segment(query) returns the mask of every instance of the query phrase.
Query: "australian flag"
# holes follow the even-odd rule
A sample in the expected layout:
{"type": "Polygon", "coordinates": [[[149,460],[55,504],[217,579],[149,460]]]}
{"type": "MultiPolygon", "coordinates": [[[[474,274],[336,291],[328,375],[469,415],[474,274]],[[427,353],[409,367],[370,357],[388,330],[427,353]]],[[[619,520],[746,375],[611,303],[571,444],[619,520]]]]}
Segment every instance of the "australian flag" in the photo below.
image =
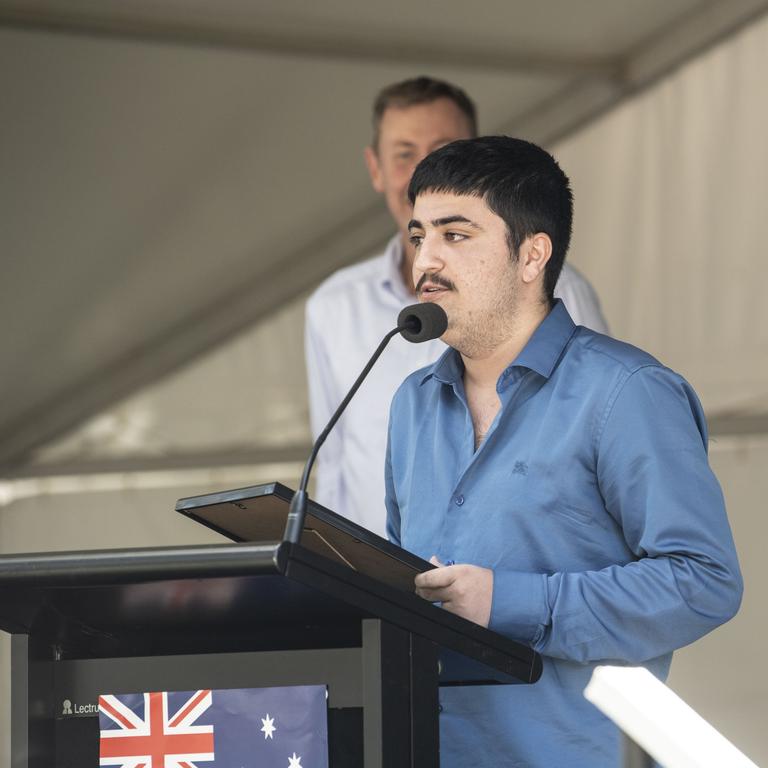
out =
{"type": "Polygon", "coordinates": [[[291,686],[270,688],[209,690],[99,696],[100,765],[127,768],[249,768],[253,766],[273,766],[277,768],[328,768],[326,686],[291,686]]]}

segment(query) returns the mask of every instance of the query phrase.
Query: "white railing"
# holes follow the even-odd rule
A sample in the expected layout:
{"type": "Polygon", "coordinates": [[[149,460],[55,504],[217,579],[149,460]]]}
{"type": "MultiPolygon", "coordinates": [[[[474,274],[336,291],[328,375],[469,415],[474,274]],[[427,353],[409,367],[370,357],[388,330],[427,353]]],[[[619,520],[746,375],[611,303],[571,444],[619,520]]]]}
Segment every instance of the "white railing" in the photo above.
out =
{"type": "MultiPolygon", "coordinates": [[[[600,666],[596,668],[584,693],[585,697],[615,723],[629,739],[665,768],[759,768],[670,689],[645,668],[633,667],[600,666]]],[[[636,754],[627,756],[626,765],[641,765],[636,754]]]]}

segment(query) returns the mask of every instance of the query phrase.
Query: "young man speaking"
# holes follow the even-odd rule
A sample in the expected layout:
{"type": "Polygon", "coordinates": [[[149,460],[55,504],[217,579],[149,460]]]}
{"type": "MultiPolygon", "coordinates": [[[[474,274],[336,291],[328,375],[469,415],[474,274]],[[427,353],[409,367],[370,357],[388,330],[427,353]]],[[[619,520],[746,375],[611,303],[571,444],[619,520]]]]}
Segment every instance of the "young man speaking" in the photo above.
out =
{"type": "Polygon", "coordinates": [[[553,292],[571,238],[572,198],[567,177],[549,154],[533,144],[503,136],[456,141],[432,153],[416,168],[408,192],[415,209],[408,228],[416,253],[413,269],[418,299],[439,303],[449,316],[443,339],[450,347],[436,363],[409,376],[398,390],[391,409],[386,468],[386,500],[390,539],[442,567],[417,576],[417,592],[451,611],[529,645],[544,655],[544,676],[534,685],[446,689],[441,694],[441,766],[519,766],[555,768],[615,768],[619,762],[619,732],[581,694],[597,663],[642,664],[663,678],[668,672],[672,651],[693,641],[733,616],[741,602],[742,582],[720,488],[707,463],[705,419],[698,398],[685,380],[639,349],[576,325],[553,292]]]}
{"type": "MultiPolygon", "coordinates": [[[[373,137],[364,154],[374,189],[383,196],[396,231],[382,254],[336,272],[315,291],[306,306],[306,355],[312,436],[319,436],[400,310],[413,303],[412,265],[414,254],[406,229],[413,212],[406,192],[414,169],[422,159],[439,146],[478,135],[475,105],[463,90],[452,84],[423,76],[388,85],[376,96],[373,111],[373,137]]],[[[383,536],[386,522],[382,468],[386,449],[387,417],[391,400],[398,385],[408,374],[437,359],[445,347],[438,339],[417,345],[395,338],[330,435],[317,461],[315,501],[383,536]]],[[[576,323],[608,332],[596,294],[586,278],[574,268],[564,268],[554,292],[563,299],[576,323]]]]}

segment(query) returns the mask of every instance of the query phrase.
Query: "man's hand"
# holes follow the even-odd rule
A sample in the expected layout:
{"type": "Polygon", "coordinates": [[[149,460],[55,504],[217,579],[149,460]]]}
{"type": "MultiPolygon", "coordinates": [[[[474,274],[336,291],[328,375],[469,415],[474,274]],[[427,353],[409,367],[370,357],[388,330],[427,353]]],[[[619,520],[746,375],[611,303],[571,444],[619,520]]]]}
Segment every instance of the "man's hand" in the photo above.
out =
{"type": "Polygon", "coordinates": [[[493,571],[482,567],[464,564],[443,566],[434,555],[429,562],[440,567],[417,575],[415,579],[416,593],[431,602],[441,602],[443,608],[487,628],[490,619],[493,588],[493,571]]]}

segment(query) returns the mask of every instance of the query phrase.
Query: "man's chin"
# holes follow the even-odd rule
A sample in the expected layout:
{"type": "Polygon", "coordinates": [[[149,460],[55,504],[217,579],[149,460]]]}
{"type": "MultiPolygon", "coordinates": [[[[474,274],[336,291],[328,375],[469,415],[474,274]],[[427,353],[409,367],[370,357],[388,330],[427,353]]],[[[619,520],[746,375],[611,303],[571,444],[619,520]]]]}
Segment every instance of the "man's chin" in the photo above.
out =
{"type": "Polygon", "coordinates": [[[450,320],[447,329],[440,338],[442,342],[460,352],[461,341],[459,336],[456,333],[455,328],[451,328],[450,320]]]}
{"type": "Polygon", "coordinates": [[[438,292],[432,292],[434,293],[419,291],[418,298],[421,303],[440,303],[444,297],[447,292],[440,291],[438,292]]]}

